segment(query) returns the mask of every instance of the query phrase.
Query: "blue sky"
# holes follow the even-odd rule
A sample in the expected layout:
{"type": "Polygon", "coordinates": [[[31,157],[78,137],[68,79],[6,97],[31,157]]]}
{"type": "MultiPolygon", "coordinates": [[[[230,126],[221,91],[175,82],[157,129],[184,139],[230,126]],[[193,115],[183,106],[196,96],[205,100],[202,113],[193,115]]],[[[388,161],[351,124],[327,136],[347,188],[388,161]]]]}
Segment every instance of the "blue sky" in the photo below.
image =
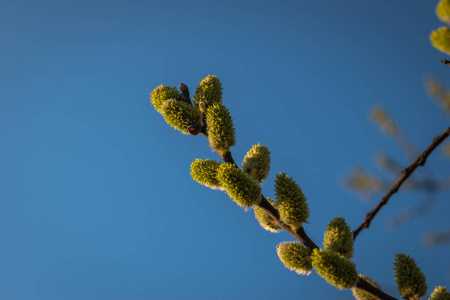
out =
{"type": "MultiPolygon", "coordinates": [[[[314,273],[304,278],[284,268],[276,254],[277,243],[293,240],[287,233],[271,234],[261,229],[251,211],[244,212],[222,192],[209,190],[190,179],[189,165],[196,158],[219,159],[202,136],[185,136],[169,127],[149,103],[149,93],[160,84],[175,86],[184,81],[193,91],[198,82],[209,74],[218,75],[223,83],[225,105],[229,108],[236,127],[237,145],[231,149],[237,163],[259,141],[272,151],[272,172],[263,186],[263,194],[273,198],[273,180],[279,171],[295,178],[308,198],[312,217],[304,229],[320,245],[325,227],[332,218],[342,215],[354,229],[375,203],[362,204],[355,195],[342,187],[340,179],[357,164],[381,175],[372,158],[377,151],[386,151],[405,165],[409,163],[395,144],[368,120],[368,112],[375,104],[385,107],[405,131],[405,135],[422,150],[448,126],[448,116],[427,96],[422,83],[427,74],[445,81],[450,71],[438,61],[447,57],[430,46],[428,33],[442,25],[435,16],[435,1],[410,0],[407,4],[394,1],[225,1],[2,1],[0,5],[0,138],[0,241],[0,298],[14,300],[177,299],[352,299],[350,291],[339,291],[314,273]]],[[[442,193],[428,214],[394,231],[385,228],[385,220],[422,199],[421,194],[398,193],[356,241],[354,261],[358,271],[378,280],[386,291],[396,296],[392,264],[396,251],[412,255],[428,278],[429,294],[436,285],[449,285],[448,247],[424,248],[422,238],[426,232],[448,229],[449,192],[442,193]]],[[[449,162],[437,150],[426,163],[439,178],[448,177],[449,162]]]]}

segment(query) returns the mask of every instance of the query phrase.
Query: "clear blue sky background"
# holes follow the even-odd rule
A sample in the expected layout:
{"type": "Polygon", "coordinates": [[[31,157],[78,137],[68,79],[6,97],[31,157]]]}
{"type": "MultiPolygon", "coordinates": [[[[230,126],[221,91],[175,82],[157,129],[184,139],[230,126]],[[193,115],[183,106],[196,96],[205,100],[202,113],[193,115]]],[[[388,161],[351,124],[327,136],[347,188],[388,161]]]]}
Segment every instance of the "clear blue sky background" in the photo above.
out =
{"type": "MultiPolygon", "coordinates": [[[[271,234],[261,229],[251,210],[245,213],[222,192],[209,190],[190,179],[189,164],[196,158],[219,159],[202,136],[188,137],[170,128],[149,103],[148,95],[158,84],[175,85],[184,81],[194,92],[196,84],[210,73],[219,76],[223,83],[225,105],[229,106],[237,131],[237,144],[232,153],[239,163],[250,147],[260,141],[272,151],[272,173],[262,189],[266,196],[273,196],[273,180],[278,172],[285,172],[299,183],[310,201],[311,223],[304,228],[319,245],[328,221],[342,215],[354,229],[377,200],[363,205],[355,195],[342,187],[340,178],[358,164],[380,175],[372,156],[381,149],[407,165],[401,150],[367,119],[369,109],[376,104],[384,106],[405,130],[405,135],[422,150],[450,124],[447,115],[427,97],[422,84],[425,75],[432,74],[446,82],[450,70],[438,62],[447,57],[430,46],[429,32],[442,25],[434,15],[436,1],[331,1],[284,0],[280,1],[1,1],[0,6],[0,299],[17,300],[168,299],[352,299],[351,292],[336,289],[314,273],[304,278],[283,267],[276,254],[276,244],[293,239],[286,233],[271,234]]],[[[449,285],[449,247],[424,248],[421,237],[429,231],[448,229],[449,192],[445,192],[428,214],[394,231],[386,230],[385,220],[421,200],[423,195],[398,194],[356,241],[354,261],[358,271],[378,280],[386,290],[396,296],[392,264],[396,251],[412,255],[427,276],[430,294],[435,285],[449,285]]],[[[437,150],[427,163],[438,177],[448,177],[449,164],[437,150]]]]}

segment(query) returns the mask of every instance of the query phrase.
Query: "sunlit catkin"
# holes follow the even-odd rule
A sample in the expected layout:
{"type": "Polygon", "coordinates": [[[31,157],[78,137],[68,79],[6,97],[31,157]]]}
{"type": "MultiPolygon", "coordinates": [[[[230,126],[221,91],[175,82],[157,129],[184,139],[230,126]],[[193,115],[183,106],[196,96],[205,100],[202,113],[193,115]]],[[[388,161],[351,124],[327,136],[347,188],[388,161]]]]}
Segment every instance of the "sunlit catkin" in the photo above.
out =
{"type": "Polygon", "coordinates": [[[309,275],[312,269],[311,254],[311,250],[304,246],[296,242],[282,242],[277,247],[277,252],[280,259],[285,266],[287,268],[301,275],[309,275]]]}
{"type": "Polygon", "coordinates": [[[351,288],[355,286],[358,276],[356,270],[355,264],[348,259],[336,253],[329,251],[324,251],[319,248],[314,249],[311,257],[313,266],[319,275],[324,278],[327,282],[333,285],[342,290],[343,289],[351,288]]]}
{"type": "Polygon", "coordinates": [[[306,202],[306,198],[303,193],[301,189],[295,182],[292,178],[287,177],[285,173],[281,173],[277,175],[275,182],[275,191],[277,199],[279,213],[282,221],[290,225],[292,228],[297,229],[301,227],[304,222],[306,222],[309,217],[309,208],[306,202]]]}

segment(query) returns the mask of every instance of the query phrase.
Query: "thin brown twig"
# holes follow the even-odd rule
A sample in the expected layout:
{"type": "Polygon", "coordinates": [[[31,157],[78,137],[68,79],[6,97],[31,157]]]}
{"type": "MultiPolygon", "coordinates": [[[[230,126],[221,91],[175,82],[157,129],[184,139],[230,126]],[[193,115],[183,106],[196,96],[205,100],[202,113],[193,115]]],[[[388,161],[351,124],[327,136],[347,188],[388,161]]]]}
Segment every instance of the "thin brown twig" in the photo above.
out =
{"type": "Polygon", "coordinates": [[[364,220],[361,224],[357,229],[353,231],[353,239],[355,240],[359,233],[364,229],[369,227],[371,222],[378,212],[383,206],[387,204],[391,196],[397,192],[401,186],[406,180],[414,171],[418,166],[423,166],[425,163],[427,158],[436,147],[450,135],[450,127],[434,139],[427,149],[414,160],[407,168],[403,170],[401,176],[387,192],[377,205],[370,211],[366,215],[364,220]]]}
{"type": "Polygon", "coordinates": [[[446,64],[450,66],[450,61],[446,59],[442,60],[441,59],[441,63],[446,64]]]}

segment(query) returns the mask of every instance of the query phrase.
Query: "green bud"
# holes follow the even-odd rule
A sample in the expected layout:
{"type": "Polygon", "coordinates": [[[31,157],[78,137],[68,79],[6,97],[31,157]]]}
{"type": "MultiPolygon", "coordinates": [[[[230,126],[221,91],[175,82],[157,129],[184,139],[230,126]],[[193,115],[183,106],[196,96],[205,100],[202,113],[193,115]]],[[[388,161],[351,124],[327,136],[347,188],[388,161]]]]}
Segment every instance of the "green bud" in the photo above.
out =
{"type": "MultiPolygon", "coordinates": [[[[265,209],[255,206],[254,209],[255,217],[258,221],[261,226],[265,229],[272,232],[277,232],[281,229],[271,216],[267,213],[265,209]]],[[[269,198],[265,198],[276,208],[277,208],[277,203],[273,200],[269,198]]]]}
{"type": "Polygon", "coordinates": [[[230,151],[230,147],[235,145],[235,132],[233,122],[228,110],[225,106],[220,103],[217,103],[208,108],[206,115],[206,119],[208,134],[209,141],[211,147],[221,154],[224,154],[230,151]]]}
{"type": "Polygon", "coordinates": [[[333,285],[342,290],[342,289],[351,288],[355,286],[358,276],[356,270],[355,264],[348,259],[333,252],[327,251],[323,251],[318,248],[314,249],[311,257],[312,259],[312,264],[318,274],[322,277],[329,283],[333,285]]]}
{"type": "Polygon", "coordinates": [[[277,175],[275,182],[275,189],[280,217],[282,221],[290,225],[295,229],[302,227],[302,224],[308,220],[309,216],[309,210],[308,205],[306,202],[306,198],[303,193],[301,189],[295,182],[292,178],[287,177],[285,173],[281,173],[277,175]]]}
{"type": "Polygon", "coordinates": [[[258,204],[261,200],[261,193],[259,185],[252,179],[248,175],[244,173],[234,165],[229,163],[221,164],[217,170],[217,178],[222,186],[230,197],[239,205],[245,208],[249,208],[253,205],[258,204]]]}
{"type": "Polygon", "coordinates": [[[439,19],[444,22],[449,23],[450,23],[450,0],[441,0],[437,6],[436,9],[436,13],[439,19]]]}
{"type": "Polygon", "coordinates": [[[215,76],[209,75],[205,78],[198,84],[194,97],[193,96],[194,105],[198,106],[200,101],[203,101],[207,107],[215,103],[222,103],[222,84],[219,79],[215,76]]]}
{"type": "Polygon", "coordinates": [[[161,108],[163,104],[166,100],[173,99],[182,101],[181,100],[183,99],[183,95],[178,91],[176,87],[172,87],[161,85],[160,85],[151,92],[151,102],[152,104],[159,113],[162,114],[162,112],[161,108]]]}
{"type": "Polygon", "coordinates": [[[437,286],[434,290],[429,299],[427,300],[450,300],[450,294],[445,287],[437,286]]]}
{"type": "Polygon", "coordinates": [[[197,159],[191,163],[191,175],[193,179],[201,184],[209,187],[213,189],[217,189],[221,188],[220,183],[217,178],[217,170],[221,163],[213,160],[206,159],[206,160],[197,159]]]}
{"type": "Polygon", "coordinates": [[[438,29],[431,32],[430,38],[432,45],[437,49],[447,54],[450,54],[450,28],[446,27],[442,27],[438,29]]]}
{"type": "Polygon", "coordinates": [[[394,264],[395,280],[399,291],[402,298],[413,300],[419,300],[423,296],[424,296],[427,290],[427,286],[425,277],[416,263],[415,260],[408,255],[397,253],[394,264]]]}
{"type": "Polygon", "coordinates": [[[249,175],[254,179],[260,183],[268,177],[270,169],[270,152],[266,146],[261,146],[258,142],[258,145],[255,145],[249,150],[244,158],[242,165],[242,170],[249,175]]]}
{"type": "Polygon", "coordinates": [[[331,251],[339,254],[347,258],[351,258],[353,254],[353,235],[350,228],[342,217],[337,217],[332,220],[327,226],[324,236],[324,240],[323,244],[324,246],[324,250],[331,251]]]}
{"type": "Polygon", "coordinates": [[[161,107],[161,111],[167,123],[176,129],[180,131],[185,134],[190,134],[187,128],[198,121],[200,117],[200,111],[195,107],[191,106],[184,102],[175,100],[174,99],[170,99],[165,101],[161,107]]]}
{"type": "MultiPolygon", "coordinates": [[[[379,299],[367,293],[363,290],[353,287],[352,290],[353,296],[354,296],[356,300],[377,300],[379,299]]],[[[360,274],[359,277],[360,277],[366,281],[374,287],[375,287],[380,290],[381,290],[381,287],[377,282],[370,278],[364,275],[360,274]]]]}
{"type": "Polygon", "coordinates": [[[277,247],[277,252],[280,259],[287,269],[294,271],[300,275],[310,275],[312,267],[311,256],[311,251],[306,247],[296,242],[282,242],[277,247]]]}

